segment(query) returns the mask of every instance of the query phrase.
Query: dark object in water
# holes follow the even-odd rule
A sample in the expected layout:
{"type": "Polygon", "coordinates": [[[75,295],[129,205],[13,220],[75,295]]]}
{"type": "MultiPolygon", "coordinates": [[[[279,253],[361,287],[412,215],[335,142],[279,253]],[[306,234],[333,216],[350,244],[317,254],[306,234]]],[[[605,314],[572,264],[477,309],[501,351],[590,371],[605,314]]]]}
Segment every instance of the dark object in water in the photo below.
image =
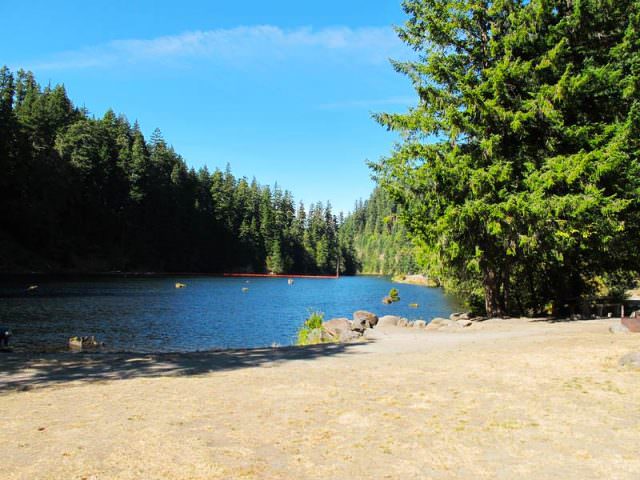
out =
{"type": "Polygon", "coordinates": [[[632,313],[630,317],[623,317],[621,320],[622,325],[626,326],[630,332],[640,333],[640,316],[637,311],[632,313]]]}
{"type": "Polygon", "coordinates": [[[97,341],[94,336],[90,336],[76,337],[69,337],[68,344],[69,348],[73,350],[91,349],[95,349],[105,345],[97,341]]]}
{"type": "Polygon", "coordinates": [[[0,347],[8,347],[9,343],[9,339],[12,335],[12,333],[10,329],[4,327],[0,327],[0,347]]]}

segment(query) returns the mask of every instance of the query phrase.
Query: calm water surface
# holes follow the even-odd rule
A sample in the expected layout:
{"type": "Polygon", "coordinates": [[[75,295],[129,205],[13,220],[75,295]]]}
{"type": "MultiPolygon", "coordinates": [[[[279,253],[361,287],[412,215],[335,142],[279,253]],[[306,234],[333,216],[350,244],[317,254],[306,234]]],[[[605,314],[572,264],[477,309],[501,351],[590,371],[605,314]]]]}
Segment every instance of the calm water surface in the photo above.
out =
{"type": "Polygon", "coordinates": [[[24,278],[0,281],[0,326],[13,330],[11,345],[16,351],[65,349],[68,336],[94,335],[112,351],[160,352],[268,346],[273,344],[290,345],[295,341],[296,331],[311,310],[323,311],[326,319],[337,317],[352,317],[353,311],[361,309],[372,311],[380,316],[390,314],[429,321],[433,316],[446,316],[457,307],[456,302],[438,289],[394,284],[387,277],[344,277],[337,280],[297,279],[289,286],[286,279],[252,279],[205,277],[166,276],[150,278],[91,277],[87,278],[24,278]],[[382,305],[381,300],[393,286],[400,291],[401,301],[392,305],[382,305]],[[185,289],[175,289],[176,281],[188,284],[185,289]],[[27,285],[38,284],[38,290],[27,291],[27,285]],[[419,308],[409,308],[409,303],[419,303],[419,308]]]}

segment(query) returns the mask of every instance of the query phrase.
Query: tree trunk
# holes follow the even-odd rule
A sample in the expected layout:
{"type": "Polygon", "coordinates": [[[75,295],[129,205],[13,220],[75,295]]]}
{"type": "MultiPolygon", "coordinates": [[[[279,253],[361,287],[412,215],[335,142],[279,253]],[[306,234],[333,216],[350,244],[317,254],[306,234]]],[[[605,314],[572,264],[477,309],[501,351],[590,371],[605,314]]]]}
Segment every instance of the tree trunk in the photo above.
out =
{"type": "Polygon", "coordinates": [[[504,314],[501,298],[499,277],[494,268],[488,267],[483,268],[483,284],[485,296],[485,302],[486,314],[490,317],[502,317],[504,314]]]}

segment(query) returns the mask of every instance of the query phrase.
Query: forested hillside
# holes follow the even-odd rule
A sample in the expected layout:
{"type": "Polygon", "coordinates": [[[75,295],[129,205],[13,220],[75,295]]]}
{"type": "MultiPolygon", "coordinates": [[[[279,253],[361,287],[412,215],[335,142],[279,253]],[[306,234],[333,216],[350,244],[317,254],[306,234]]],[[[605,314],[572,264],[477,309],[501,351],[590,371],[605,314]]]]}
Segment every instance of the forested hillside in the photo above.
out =
{"type": "Polygon", "coordinates": [[[359,262],[358,268],[361,273],[372,274],[393,274],[416,273],[418,269],[415,256],[416,250],[414,246],[408,239],[406,229],[398,220],[398,213],[397,206],[383,189],[377,187],[368,200],[357,202],[354,211],[345,221],[341,229],[342,234],[355,249],[355,255],[359,262]]]}
{"type": "Polygon", "coordinates": [[[131,125],[126,117],[109,111],[101,118],[93,118],[87,111],[72,104],[63,85],[40,87],[30,72],[20,71],[15,75],[4,67],[0,75],[0,271],[81,271],[136,270],[214,272],[230,271],[320,273],[335,273],[339,256],[342,273],[354,273],[356,263],[348,240],[338,240],[339,223],[329,204],[295,205],[291,192],[234,176],[227,167],[226,171],[188,168],[181,156],[165,141],[158,129],[147,141],[137,123],[131,125]]]}

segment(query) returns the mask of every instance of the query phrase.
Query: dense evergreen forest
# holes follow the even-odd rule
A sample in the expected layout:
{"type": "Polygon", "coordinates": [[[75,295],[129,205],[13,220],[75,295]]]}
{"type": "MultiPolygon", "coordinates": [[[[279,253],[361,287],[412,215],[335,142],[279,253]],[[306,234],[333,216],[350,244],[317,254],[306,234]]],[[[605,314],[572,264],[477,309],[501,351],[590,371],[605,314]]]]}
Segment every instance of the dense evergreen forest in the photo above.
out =
{"type": "Polygon", "coordinates": [[[401,217],[420,250],[420,260],[429,275],[440,279],[447,288],[460,292],[491,316],[552,311],[560,316],[579,309],[587,313],[593,295],[617,295],[633,284],[640,270],[640,6],[639,0],[404,0],[403,5],[408,21],[398,29],[400,39],[416,53],[410,61],[393,61],[394,69],[408,77],[416,92],[416,105],[405,113],[381,113],[375,118],[402,139],[389,156],[372,165],[379,182],[401,207],[401,217]]]}
{"type": "Polygon", "coordinates": [[[292,194],[276,186],[272,188],[233,175],[230,170],[209,172],[205,167],[195,172],[167,142],[157,129],[147,141],[136,122],[132,126],[125,117],[109,111],[100,119],[92,118],[86,110],[74,106],[62,85],[41,87],[30,72],[20,71],[15,75],[5,67],[0,74],[0,271],[178,271],[209,272],[240,271],[286,273],[335,273],[338,265],[343,274],[355,274],[357,263],[349,239],[339,235],[342,217],[334,215],[330,204],[295,205],[292,194]]]}
{"type": "Polygon", "coordinates": [[[368,200],[357,202],[353,211],[346,219],[341,228],[341,234],[355,250],[355,255],[359,263],[359,271],[366,274],[383,274],[387,275],[411,273],[418,273],[419,269],[416,259],[417,250],[408,237],[406,229],[399,219],[398,207],[386,191],[378,187],[373,192],[368,200]]]}

